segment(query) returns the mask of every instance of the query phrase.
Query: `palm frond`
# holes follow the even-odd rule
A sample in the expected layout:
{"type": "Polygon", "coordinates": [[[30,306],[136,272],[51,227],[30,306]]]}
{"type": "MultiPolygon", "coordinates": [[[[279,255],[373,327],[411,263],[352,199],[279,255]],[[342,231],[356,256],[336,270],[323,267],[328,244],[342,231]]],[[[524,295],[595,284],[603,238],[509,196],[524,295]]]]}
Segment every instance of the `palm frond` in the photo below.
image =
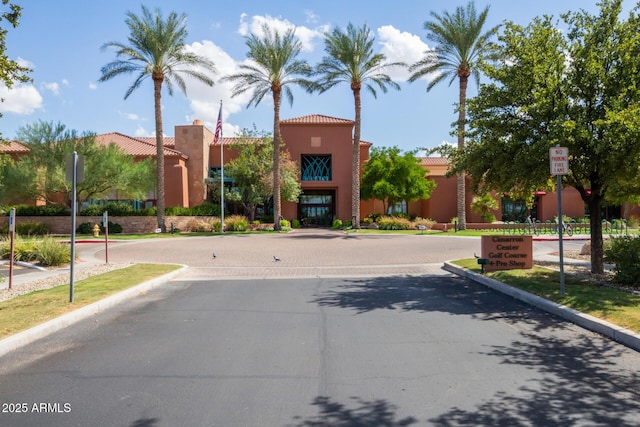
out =
{"type": "Polygon", "coordinates": [[[412,82],[429,75],[435,76],[427,86],[427,92],[443,79],[451,77],[449,84],[462,74],[466,76],[473,75],[478,85],[480,74],[478,70],[482,55],[490,49],[490,39],[496,33],[499,26],[494,27],[483,33],[482,31],[489,11],[489,6],[485,7],[478,15],[472,0],[465,6],[458,6],[453,13],[446,12],[439,14],[433,11],[429,13],[432,20],[425,22],[424,27],[427,31],[427,39],[435,43],[436,47],[425,52],[423,58],[409,67],[411,74],[408,80],[412,82]]]}

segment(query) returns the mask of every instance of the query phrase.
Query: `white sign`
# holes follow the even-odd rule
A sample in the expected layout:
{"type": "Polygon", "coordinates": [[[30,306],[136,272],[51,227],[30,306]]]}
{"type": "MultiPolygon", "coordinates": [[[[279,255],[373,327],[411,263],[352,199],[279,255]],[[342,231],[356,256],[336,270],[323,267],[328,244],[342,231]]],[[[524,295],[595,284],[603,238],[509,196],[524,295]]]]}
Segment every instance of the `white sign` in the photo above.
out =
{"type": "Polygon", "coordinates": [[[567,175],[569,170],[568,161],[568,147],[551,147],[549,153],[550,167],[551,175],[567,175]]]}
{"type": "Polygon", "coordinates": [[[13,208],[10,210],[9,221],[9,232],[11,233],[15,232],[15,216],[16,212],[15,208],[13,208]]]}

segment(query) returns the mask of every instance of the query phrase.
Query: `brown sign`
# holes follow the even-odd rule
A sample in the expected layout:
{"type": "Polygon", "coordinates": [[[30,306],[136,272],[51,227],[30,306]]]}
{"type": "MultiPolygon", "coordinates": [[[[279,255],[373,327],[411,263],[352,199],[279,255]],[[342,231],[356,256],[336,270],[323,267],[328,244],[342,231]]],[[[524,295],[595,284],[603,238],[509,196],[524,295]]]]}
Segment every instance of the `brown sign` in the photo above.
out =
{"type": "Polygon", "coordinates": [[[485,267],[486,271],[517,269],[529,269],[533,268],[533,251],[532,236],[528,235],[522,236],[481,236],[481,258],[489,260],[485,267]]]}

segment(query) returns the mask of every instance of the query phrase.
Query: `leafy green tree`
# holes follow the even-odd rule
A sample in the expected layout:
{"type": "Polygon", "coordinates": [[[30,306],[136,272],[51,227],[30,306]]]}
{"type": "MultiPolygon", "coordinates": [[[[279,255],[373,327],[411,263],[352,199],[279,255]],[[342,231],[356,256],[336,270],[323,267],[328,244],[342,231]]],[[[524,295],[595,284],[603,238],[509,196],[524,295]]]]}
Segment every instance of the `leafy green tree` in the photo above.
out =
{"type": "MultiPolygon", "coordinates": [[[[229,177],[233,178],[233,186],[226,198],[231,201],[242,203],[252,222],[255,218],[256,207],[265,203],[273,193],[273,144],[265,137],[256,137],[255,132],[245,130],[239,140],[231,147],[239,154],[225,168],[229,177]]],[[[296,201],[301,193],[301,186],[299,180],[299,167],[290,157],[288,152],[284,150],[279,158],[280,163],[281,197],[287,201],[296,201]]]]}
{"type": "MultiPolygon", "coordinates": [[[[31,80],[26,74],[33,70],[20,65],[15,61],[10,59],[6,54],[6,35],[9,31],[4,28],[0,28],[0,80],[7,88],[11,88],[15,82],[27,82],[31,80]]],[[[4,19],[14,28],[18,27],[20,17],[22,12],[22,7],[19,6],[6,0],[2,0],[2,7],[0,10],[0,24],[4,19]]],[[[0,134],[0,142],[2,141],[1,132],[0,134]]],[[[0,100],[1,103],[5,100],[0,100]]]]}
{"type": "Polygon", "coordinates": [[[64,125],[41,121],[18,129],[18,137],[30,149],[30,153],[17,161],[3,166],[0,170],[3,185],[0,189],[0,198],[9,200],[17,198],[19,200],[42,200],[49,204],[56,204],[60,202],[59,194],[68,194],[71,190],[71,183],[66,180],[65,166],[67,157],[75,151],[84,157],[84,180],[77,183],[76,190],[79,203],[92,198],[97,199],[116,196],[123,198],[143,199],[153,188],[153,179],[154,169],[151,160],[136,163],[133,158],[120,150],[115,144],[103,145],[96,144],[95,135],[91,133],[80,134],[76,131],[66,129],[64,125]]]}
{"type": "Polygon", "coordinates": [[[576,189],[589,209],[591,225],[591,268],[593,273],[602,273],[604,268],[601,220],[601,208],[609,196],[620,197],[620,187],[630,197],[640,194],[640,115],[640,90],[636,82],[640,71],[640,34],[638,30],[640,21],[635,8],[626,20],[620,20],[621,0],[603,0],[597,17],[584,11],[567,13],[561,17],[568,29],[561,31],[550,17],[537,18],[526,27],[507,22],[504,33],[499,38],[499,52],[503,61],[486,67],[485,72],[494,82],[482,86],[477,97],[469,101],[470,140],[464,149],[453,151],[452,164],[454,173],[465,171],[472,177],[475,186],[481,185],[497,191],[506,192],[517,198],[531,198],[534,190],[553,188],[555,177],[551,178],[548,161],[550,148],[560,144],[569,148],[569,174],[562,178],[563,186],[570,186],[576,189]]]}
{"type": "Polygon", "coordinates": [[[375,40],[366,24],[358,29],[350,22],[345,31],[337,27],[330,32],[325,34],[325,49],[326,55],[316,68],[316,73],[320,75],[318,82],[320,92],[326,91],[343,82],[349,84],[354,96],[355,120],[353,142],[352,167],[352,215],[356,220],[353,224],[353,228],[359,228],[360,208],[360,147],[361,125],[361,90],[363,86],[375,97],[377,97],[376,87],[386,93],[389,86],[397,90],[401,87],[384,72],[390,67],[406,65],[400,62],[392,63],[386,62],[385,54],[373,52],[373,45],[375,40]]]}
{"type": "Polygon", "coordinates": [[[128,45],[120,42],[106,42],[102,48],[115,48],[117,59],[102,67],[99,81],[104,82],[122,74],[137,74],[133,84],[127,90],[124,97],[126,100],[149,76],[153,82],[154,104],[155,116],[157,216],[158,226],[162,231],[166,231],[165,216],[164,154],[164,140],[161,105],[161,93],[164,82],[169,94],[173,96],[173,86],[178,86],[186,95],[186,86],[183,74],[211,86],[215,83],[209,75],[216,73],[215,65],[209,60],[185,49],[185,41],[188,34],[186,27],[186,15],[172,12],[165,20],[158,8],[152,12],[143,5],[141,17],[129,11],[125,22],[130,31],[128,45]]]}
{"type": "Polygon", "coordinates": [[[312,70],[306,61],[298,59],[302,46],[293,29],[289,29],[283,34],[269,28],[266,24],[262,26],[262,35],[250,34],[246,39],[246,44],[248,48],[247,56],[252,62],[240,65],[241,72],[224,77],[223,80],[235,82],[232,95],[234,97],[248,91],[252,91],[252,96],[247,106],[257,106],[268,92],[272,93],[273,100],[274,115],[273,146],[273,189],[274,229],[278,231],[282,228],[279,219],[281,215],[281,190],[280,161],[282,142],[280,127],[280,112],[281,100],[283,92],[291,105],[293,101],[293,94],[290,86],[297,85],[309,90],[313,87],[313,83],[305,77],[311,76],[312,70]]]}
{"type": "MultiPolygon", "coordinates": [[[[434,49],[426,51],[424,58],[410,66],[409,70],[413,73],[408,80],[413,82],[425,76],[435,76],[427,86],[427,92],[444,79],[449,79],[449,86],[457,78],[459,82],[459,96],[457,130],[457,143],[459,150],[465,147],[466,97],[469,77],[474,76],[477,84],[479,84],[480,72],[479,63],[484,55],[491,57],[491,37],[499,30],[497,26],[483,32],[484,27],[489,10],[489,5],[478,15],[472,0],[464,7],[458,6],[453,14],[445,12],[441,15],[431,11],[430,16],[434,19],[424,23],[424,27],[427,31],[427,39],[437,44],[434,49]]],[[[458,226],[461,230],[466,228],[465,174],[462,170],[457,177],[457,204],[458,226]]]]}
{"type": "Polygon", "coordinates": [[[401,155],[400,149],[396,147],[389,148],[385,147],[374,147],[371,151],[369,159],[364,165],[361,190],[363,200],[373,199],[382,200],[385,214],[389,207],[403,201],[409,202],[429,198],[436,185],[435,182],[426,178],[427,172],[422,166],[412,150],[401,155]]]}

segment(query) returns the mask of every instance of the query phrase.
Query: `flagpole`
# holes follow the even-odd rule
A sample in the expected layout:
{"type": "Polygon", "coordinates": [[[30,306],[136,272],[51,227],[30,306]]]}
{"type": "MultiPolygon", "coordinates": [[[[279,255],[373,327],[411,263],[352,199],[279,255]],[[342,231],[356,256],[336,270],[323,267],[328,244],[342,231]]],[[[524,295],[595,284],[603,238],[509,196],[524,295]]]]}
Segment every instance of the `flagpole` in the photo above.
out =
{"type": "Polygon", "coordinates": [[[217,128],[219,125],[219,131],[220,153],[220,167],[221,173],[220,190],[220,194],[221,204],[220,202],[221,210],[221,233],[224,233],[224,170],[223,147],[223,141],[221,116],[222,112],[222,99],[220,102],[219,118],[218,116],[217,128]]]}

